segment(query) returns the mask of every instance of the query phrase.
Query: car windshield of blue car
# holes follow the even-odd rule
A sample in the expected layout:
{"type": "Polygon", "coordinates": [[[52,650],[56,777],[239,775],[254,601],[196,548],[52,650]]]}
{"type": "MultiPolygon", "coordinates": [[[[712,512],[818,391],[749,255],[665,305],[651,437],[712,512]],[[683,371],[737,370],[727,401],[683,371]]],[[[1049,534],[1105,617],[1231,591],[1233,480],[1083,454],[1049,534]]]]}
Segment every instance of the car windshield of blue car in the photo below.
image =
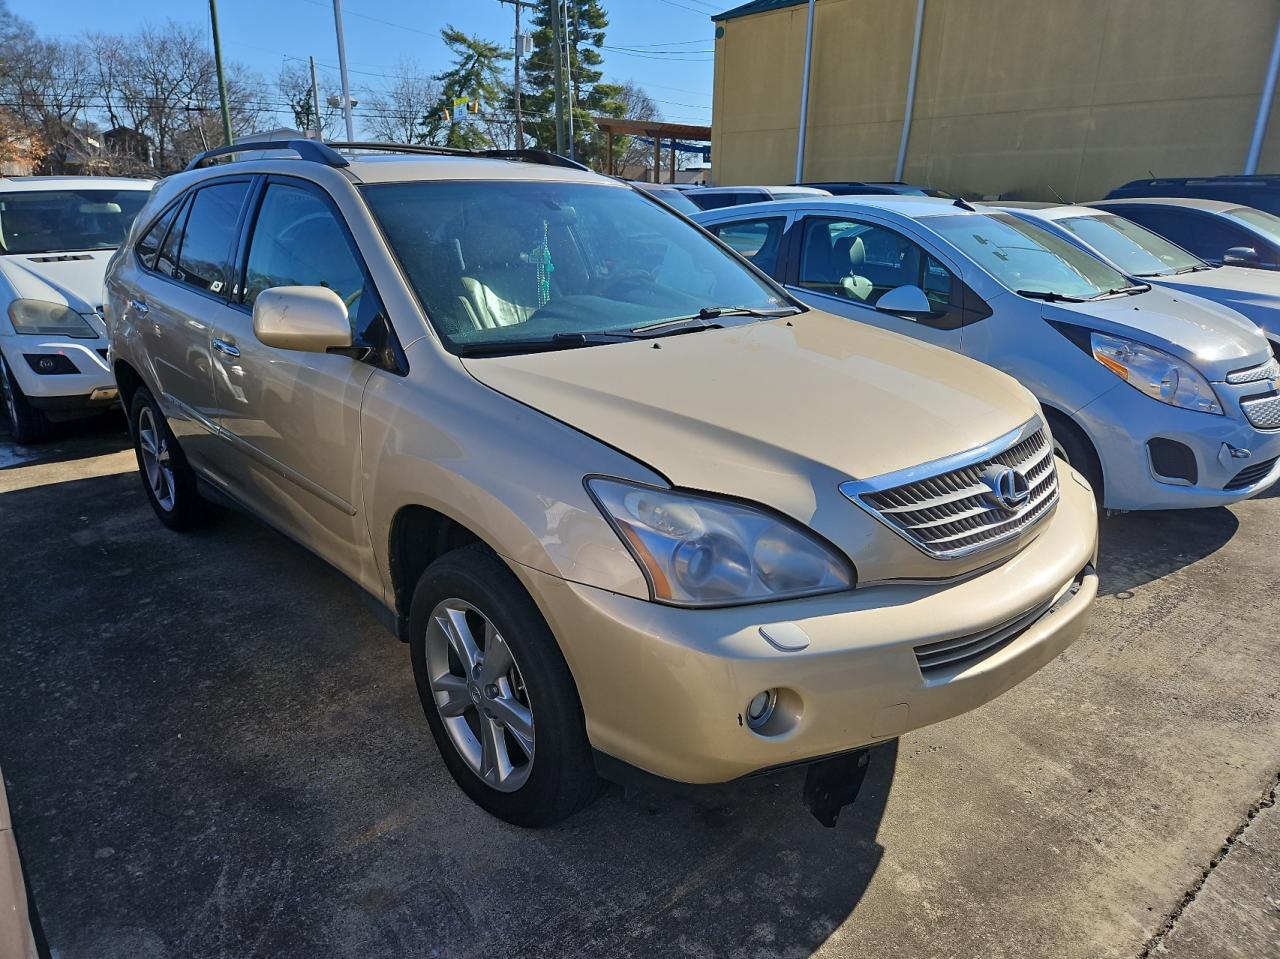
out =
{"type": "Polygon", "coordinates": [[[1114,214],[1073,216],[1057,221],[1059,225],[1128,273],[1137,276],[1171,275],[1208,267],[1203,261],[1172,243],[1132,221],[1114,214]]]}
{"type": "Polygon", "coordinates": [[[958,214],[930,217],[922,222],[972,260],[1010,290],[1073,299],[1086,299],[1133,287],[1131,281],[1100,259],[1043,229],[1006,214],[958,214]]]}

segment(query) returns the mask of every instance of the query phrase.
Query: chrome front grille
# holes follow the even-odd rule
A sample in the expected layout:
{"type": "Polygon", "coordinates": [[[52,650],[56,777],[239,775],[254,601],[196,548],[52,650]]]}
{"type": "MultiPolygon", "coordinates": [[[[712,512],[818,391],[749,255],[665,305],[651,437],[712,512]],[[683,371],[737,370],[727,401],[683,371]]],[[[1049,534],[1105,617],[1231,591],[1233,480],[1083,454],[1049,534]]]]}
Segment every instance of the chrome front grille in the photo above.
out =
{"type": "Polygon", "coordinates": [[[1280,429],[1280,394],[1274,394],[1241,401],[1241,408],[1251,425],[1258,430],[1275,430],[1280,429]]]}
{"type": "Polygon", "coordinates": [[[941,559],[952,559],[992,549],[1022,534],[1049,514],[1059,497],[1058,479],[1049,434],[1038,418],[980,449],[906,471],[867,481],[851,481],[840,486],[843,493],[930,556],[941,559]],[[1025,500],[1015,505],[1001,502],[996,482],[1007,467],[1025,479],[1025,500]]]}
{"type": "Polygon", "coordinates": [[[1236,371],[1229,374],[1226,379],[1227,383],[1234,385],[1245,384],[1267,380],[1275,380],[1280,379],[1280,364],[1273,358],[1264,364],[1248,369],[1236,371]]]}

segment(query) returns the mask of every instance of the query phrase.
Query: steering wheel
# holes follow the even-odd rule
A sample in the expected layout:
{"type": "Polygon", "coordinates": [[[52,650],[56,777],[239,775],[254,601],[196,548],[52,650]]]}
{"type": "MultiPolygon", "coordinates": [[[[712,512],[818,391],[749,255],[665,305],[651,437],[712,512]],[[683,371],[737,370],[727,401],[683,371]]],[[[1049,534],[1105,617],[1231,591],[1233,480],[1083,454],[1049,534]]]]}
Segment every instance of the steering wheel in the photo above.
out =
{"type": "Polygon", "coordinates": [[[606,298],[615,298],[611,295],[621,290],[632,287],[639,283],[649,285],[653,283],[653,278],[651,274],[640,270],[632,270],[610,279],[603,284],[599,291],[599,295],[606,298]]]}

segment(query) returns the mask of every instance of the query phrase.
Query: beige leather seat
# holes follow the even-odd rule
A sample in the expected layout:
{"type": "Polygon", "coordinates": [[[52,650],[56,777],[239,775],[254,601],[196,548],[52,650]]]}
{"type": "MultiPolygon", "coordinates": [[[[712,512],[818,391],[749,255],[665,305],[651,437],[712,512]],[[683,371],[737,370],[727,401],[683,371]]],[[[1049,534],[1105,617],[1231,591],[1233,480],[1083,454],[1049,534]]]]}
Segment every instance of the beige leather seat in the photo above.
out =
{"type": "Polygon", "coordinates": [[[847,264],[849,273],[841,279],[841,285],[846,297],[864,302],[873,294],[874,286],[871,280],[860,273],[865,263],[865,246],[861,237],[842,237],[835,242],[833,251],[835,262],[847,264]]]}
{"type": "Polygon", "coordinates": [[[518,230],[496,223],[486,223],[469,228],[462,242],[462,253],[466,260],[465,273],[459,278],[463,292],[458,298],[464,312],[477,329],[489,329],[523,323],[539,308],[536,264],[531,259],[518,230]]]}

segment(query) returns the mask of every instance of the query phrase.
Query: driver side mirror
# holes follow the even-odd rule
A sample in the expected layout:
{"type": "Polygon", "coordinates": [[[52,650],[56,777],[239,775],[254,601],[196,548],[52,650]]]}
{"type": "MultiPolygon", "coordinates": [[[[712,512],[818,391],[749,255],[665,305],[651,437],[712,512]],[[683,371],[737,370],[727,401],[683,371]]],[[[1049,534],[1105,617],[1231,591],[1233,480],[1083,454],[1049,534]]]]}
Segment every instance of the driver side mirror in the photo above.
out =
{"type": "Polygon", "coordinates": [[[283,286],[269,289],[258,294],[253,306],[253,325],[255,336],[265,345],[281,349],[320,353],[335,349],[349,349],[352,344],[351,326],[346,304],[333,290],[318,286],[283,286]]]}
{"type": "Polygon", "coordinates": [[[1222,258],[1223,265],[1254,267],[1259,265],[1259,257],[1255,248],[1238,246],[1226,250],[1222,258]]]}
{"type": "Polygon", "coordinates": [[[913,285],[904,285],[888,291],[881,296],[875,304],[875,309],[881,312],[912,318],[933,315],[937,310],[920,287],[913,285]]]}

